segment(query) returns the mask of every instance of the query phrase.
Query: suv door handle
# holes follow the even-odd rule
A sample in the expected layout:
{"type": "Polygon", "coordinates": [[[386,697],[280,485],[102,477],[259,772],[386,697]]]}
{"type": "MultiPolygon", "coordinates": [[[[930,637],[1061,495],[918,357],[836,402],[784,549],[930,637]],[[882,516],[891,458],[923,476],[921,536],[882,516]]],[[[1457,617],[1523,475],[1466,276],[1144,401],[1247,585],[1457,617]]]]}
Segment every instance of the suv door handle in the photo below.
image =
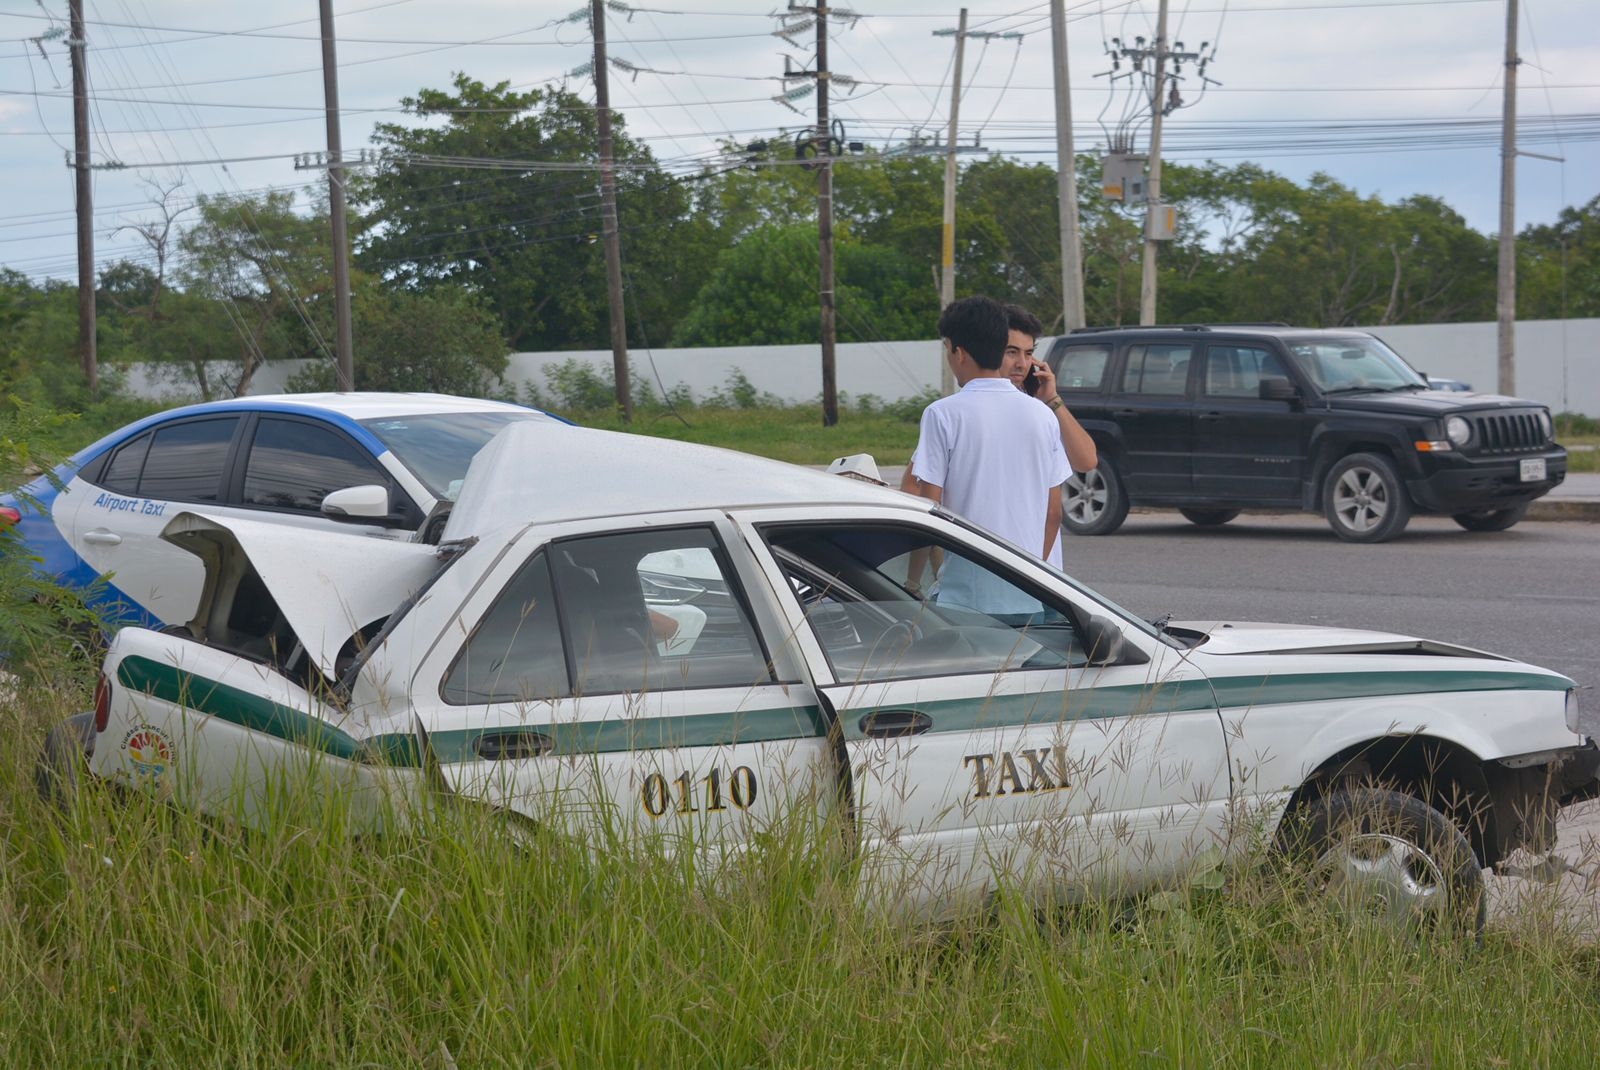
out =
{"type": "Polygon", "coordinates": [[[1133,417],[1138,414],[1136,410],[1129,408],[1117,409],[1112,411],[1112,416],[1119,418],[1133,417]]]}
{"type": "Polygon", "coordinates": [[[932,726],[933,722],[931,717],[919,711],[910,709],[873,710],[860,718],[859,727],[862,733],[871,738],[895,738],[919,734],[928,731],[932,726]]]}
{"type": "Polygon", "coordinates": [[[1204,421],[1220,421],[1225,418],[1223,413],[1217,412],[1198,413],[1198,419],[1204,421]]]}
{"type": "Polygon", "coordinates": [[[120,535],[105,528],[99,528],[84,533],[82,537],[84,542],[94,545],[109,546],[119,546],[122,540],[120,535]]]}

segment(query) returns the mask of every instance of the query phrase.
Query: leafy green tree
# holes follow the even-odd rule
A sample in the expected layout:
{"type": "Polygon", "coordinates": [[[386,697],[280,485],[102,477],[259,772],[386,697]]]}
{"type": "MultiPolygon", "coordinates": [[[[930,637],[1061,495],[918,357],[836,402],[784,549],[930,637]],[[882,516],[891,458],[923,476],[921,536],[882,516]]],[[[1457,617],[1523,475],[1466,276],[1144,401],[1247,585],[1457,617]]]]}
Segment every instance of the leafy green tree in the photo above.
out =
{"type": "MultiPolygon", "coordinates": [[[[817,293],[819,254],[816,226],[801,224],[784,227],[761,227],[719,257],[701,291],[682,320],[672,340],[677,345],[793,344],[818,341],[820,333],[817,293]]],[[[920,265],[892,249],[849,242],[836,247],[838,333],[840,341],[869,341],[927,337],[937,318],[938,298],[920,265]]]]}
{"type": "Polygon", "coordinates": [[[1600,316],[1600,195],[1580,207],[1566,207],[1560,212],[1555,223],[1529,226],[1518,236],[1518,315],[1532,319],[1600,316]]]}
{"type": "MultiPolygon", "coordinates": [[[[402,103],[423,125],[380,124],[373,137],[384,161],[354,188],[354,201],[364,213],[359,244],[360,261],[369,272],[418,291],[446,284],[480,292],[501,320],[505,337],[517,348],[542,350],[602,345],[609,334],[601,227],[595,110],[573,93],[557,88],[512,92],[504,82],[490,87],[458,73],[451,91],[425,89],[402,103]]],[[[632,330],[664,338],[701,277],[692,267],[709,259],[707,227],[691,218],[689,197],[679,182],[659,170],[647,148],[629,138],[620,115],[613,122],[619,218],[632,330]]]]}

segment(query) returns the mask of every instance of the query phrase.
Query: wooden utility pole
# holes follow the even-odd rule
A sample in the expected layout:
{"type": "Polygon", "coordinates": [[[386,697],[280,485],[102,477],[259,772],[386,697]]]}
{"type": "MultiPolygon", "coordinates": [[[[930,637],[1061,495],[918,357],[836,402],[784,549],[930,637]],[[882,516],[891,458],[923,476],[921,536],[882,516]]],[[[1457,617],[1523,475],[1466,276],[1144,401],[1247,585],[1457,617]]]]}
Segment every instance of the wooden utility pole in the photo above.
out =
{"type": "Polygon", "coordinates": [[[832,183],[832,147],[829,112],[828,23],[829,9],[824,2],[814,8],[816,21],[816,73],[818,170],[819,274],[823,419],[824,426],[833,426],[838,422],[836,368],[836,323],[832,183]]]}
{"type": "Polygon", "coordinates": [[[94,260],[92,189],[90,166],[86,62],[86,44],[82,0],[69,0],[69,45],[73,86],[74,126],[73,168],[75,173],[78,279],[78,352],[81,368],[88,389],[92,394],[98,390],[96,287],[94,260]]]}
{"type": "Polygon", "coordinates": [[[626,335],[616,194],[612,128],[609,101],[604,0],[591,0],[591,13],[594,47],[594,77],[599,141],[602,231],[607,278],[610,340],[612,349],[616,404],[624,423],[631,423],[633,413],[626,335]]]}
{"type": "Polygon", "coordinates": [[[1498,393],[1515,396],[1516,247],[1515,242],[1516,80],[1519,61],[1516,48],[1518,9],[1517,0],[1507,0],[1502,118],[1501,176],[1497,288],[1498,352],[1498,393]]]}
{"type": "MultiPolygon", "coordinates": [[[[956,34],[943,190],[943,219],[941,265],[941,309],[955,300],[955,234],[957,159],[959,132],[959,114],[965,41],[967,37],[968,9],[961,8],[956,34]]],[[[941,393],[948,395],[955,391],[955,382],[947,361],[941,360],[941,393]]]]}
{"type": "Polygon", "coordinates": [[[1060,244],[1063,312],[1063,330],[1068,331],[1085,325],[1082,261],[1078,211],[1077,181],[1073,140],[1064,0],[1050,0],[1058,162],[1059,238],[1060,244]]]}
{"type": "Polygon", "coordinates": [[[349,252],[345,197],[345,172],[343,167],[337,83],[337,65],[331,0],[319,0],[327,140],[330,217],[333,249],[333,281],[336,324],[337,390],[350,391],[354,389],[353,346],[349,252]]]}
{"type": "Polygon", "coordinates": [[[1140,319],[1141,326],[1157,323],[1157,251],[1160,243],[1151,237],[1155,226],[1155,214],[1161,210],[1160,189],[1161,167],[1161,138],[1163,114],[1165,106],[1165,61],[1168,48],[1167,33],[1168,0],[1160,0],[1154,56],[1154,81],[1151,135],[1149,152],[1146,213],[1141,286],[1140,319]]]}

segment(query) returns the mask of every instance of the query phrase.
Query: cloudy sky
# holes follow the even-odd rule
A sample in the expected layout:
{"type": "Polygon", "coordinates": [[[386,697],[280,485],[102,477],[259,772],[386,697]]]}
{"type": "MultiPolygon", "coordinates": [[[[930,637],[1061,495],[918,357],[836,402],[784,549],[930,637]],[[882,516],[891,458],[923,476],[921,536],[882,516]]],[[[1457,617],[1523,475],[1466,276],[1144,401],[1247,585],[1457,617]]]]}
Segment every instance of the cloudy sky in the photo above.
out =
{"type": "MultiPolygon", "coordinates": [[[[1497,230],[1505,0],[1171,0],[1170,39],[1209,57],[1204,88],[1192,63],[1180,91],[1189,105],[1166,120],[1166,156],[1187,163],[1252,161],[1300,181],[1321,170],[1358,190],[1392,200],[1417,192],[1440,196],[1485,234],[1497,230]]],[[[199,5],[177,0],[85,0],[95,161],[122,166],[96,172],[96,260],[143,255],[144,247],[128,226],[154,218],[152,187],[178,187],[168,203],[180,208],[199,194],[307,187],[320,176],[295,167],[293,156],[326,147],[316,0],[199,5]]],[[[612,103],[667,166],[687,172],[707,162],[724,139],[746,140],[807,121],[780,101],[785,54],[808,64],[807,33],[793,47],[773,34],[781,4],[727,0],[631,0],[609,5],[611,57],[638,70],[612,70],[612,103]]],[[[586,64],[593,53],[581,0],[335,0],[342,128],[346,153],[365,147],[374,122],[402,120],[399,99],[423,87],[445,87],[455,71],[521,88],[561,83],[592,100],[586,64]]],[[[71,75],[65,43],[66,0],[0,0],[0,264],[36,278],[75,278],[73,183],[63,155],[72,145],[71,75]]],[[[1583,204],[1600,193],[1600,20],[1593,0],[1520,0],[1520,147],[1564,162],[1525,157],[1518,163],[1517,226],[1552,220],[1563,205],[1583,204]]],[[[836,89],[834,110],[852,139],[883,146],[941,133],[948,114],[952,40],[960,0],[857,0],[831,36],[830,67],[857,84],[836,89]]],[[[1030,160],[1054,161],[1048,4],[1024,0],[972,0],[969,26],[998,36],[968,42],[961,107],[962,138],[1030,160]]],[[[1128,107],[1129,78],[1111,77],[1110,40],[1154,39],[1157,0],[1068,0],[1070,73],[1078,151],[1103,149],[1128,107]]]]}

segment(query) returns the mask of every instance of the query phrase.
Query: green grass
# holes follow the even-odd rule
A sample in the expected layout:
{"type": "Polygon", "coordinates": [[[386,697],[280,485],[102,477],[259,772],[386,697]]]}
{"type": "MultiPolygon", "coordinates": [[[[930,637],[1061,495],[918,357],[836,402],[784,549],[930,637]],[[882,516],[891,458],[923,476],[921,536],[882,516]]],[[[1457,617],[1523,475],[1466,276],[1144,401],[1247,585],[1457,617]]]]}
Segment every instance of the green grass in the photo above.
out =
{"type": "Polygon", "coordinates": [[[638,412],[630,427],[621,423],[614,411],[568,411],[561,414],[582,425],[723,447],[798,464],[825,465],[839,456],[870,452],[881,466],[906,464],[917,442],[918,422],[895,413],[842,410],[837,425],[823,427],[820,405],[784,407],[682,409],[682,421],[666,411],[638,412]]]}
{"type": "Polygon", "coordinates": [[[476,810],[442,810],[414,835],[348,839],[337,808],[286,807],[289,816],[256,833],[194,819],[156,800],[91,791],[61,820],[33,797],[28,764],[48,721],[88,698],[40,689],[0,708],[7,746],[0,763],[0,1042],[10,1066],[251,1067],[924,1067],[1590,1067],[1600,1032],[1600,954],[1556,937],[1538,916],[1491,932],[1482,945],[1443,937],[1414,939],[1344,922],[1279,894],[1268,879],[1245,875],[1218,892],[1196,888],[1134,907],[1089,904],[1041,920],[1003,900],[992,913],[937,927],[900,920],[891,905],[861,906],[846,862],[814,828],[779,830],[712,879],[650,852],[592,853],[546,835],[512,848],[476,810]]]}

